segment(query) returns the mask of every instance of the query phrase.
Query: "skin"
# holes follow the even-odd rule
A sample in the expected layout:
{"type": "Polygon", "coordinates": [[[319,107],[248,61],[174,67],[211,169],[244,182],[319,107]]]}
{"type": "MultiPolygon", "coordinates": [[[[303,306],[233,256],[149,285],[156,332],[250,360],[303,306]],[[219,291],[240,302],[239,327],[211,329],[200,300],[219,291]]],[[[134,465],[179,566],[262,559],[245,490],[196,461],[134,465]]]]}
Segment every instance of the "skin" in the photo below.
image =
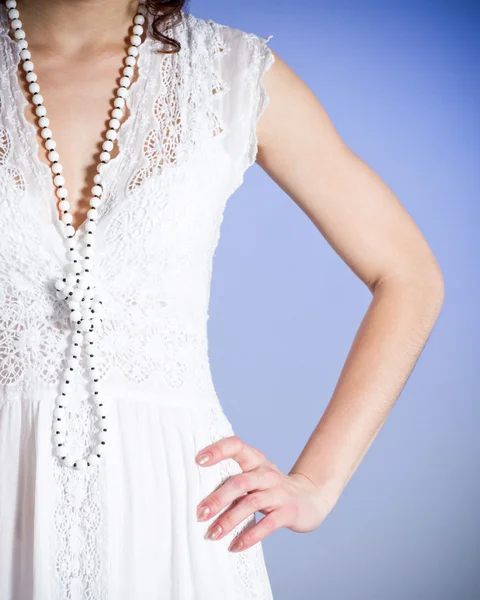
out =
{"type": "MultiPolygon", "coordinates": [[[[233,540],[241,545],[231,551],[244,551],[282,526],[299,533],[315,530],[329,514],[378,433],[399,396],[426,343],[442,307],[444,296],[444,280],[439,266],[420,230],[385,182],[343,142],[318,98],[275,51],[275,62],[263,78],[270,102],[257,123],[258,152],[257,163],[292,199],[371,293],[372,300],[356,333],[329,404],[289,473],[284,473],[260,451],[233,435],[201,449],[195,458],[200,468],[206,468],[230,457],[243,469],[198,503],[197,516],[204,507],[210,512],[201,520],[210,521],[207,534],[220,527],[219,540],[256,510],[264,515],[253,527],[233,540]],[[209,460],[202,464],[198,460],[205,453],[209,460]]],[[[125,50],[125,33],[130,25],[137,4],[118,0],[38,0],[21,4],[21,15],[64,169],[75,228],[83,222],[88,206],[88,198],[101,144],[99,133],[107,128],[106,107],[110,105],[125,50]]],[[[40,159],[49,165],[42,138],[38,135],[40,159]]],[[[33,110],[25,115],[32,122],[37,122],[33,110]]]]}

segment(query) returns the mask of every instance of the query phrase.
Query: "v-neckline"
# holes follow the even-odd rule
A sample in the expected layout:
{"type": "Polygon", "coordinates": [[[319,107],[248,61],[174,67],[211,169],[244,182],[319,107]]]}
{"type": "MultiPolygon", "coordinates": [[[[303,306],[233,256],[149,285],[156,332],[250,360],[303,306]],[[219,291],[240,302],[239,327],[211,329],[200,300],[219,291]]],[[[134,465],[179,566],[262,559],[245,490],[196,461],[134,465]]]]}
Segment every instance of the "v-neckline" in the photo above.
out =
{"type": "MultiPolygon", "coordinates": [[[[26,118],[25,110],[31,103],[24,93],[18,76],[21,59],[16,42],[11,38],[8,17],[5,11],[5,6],[2,6],[2,16],[3,36],[9,46],[7,54],[11,61],[11,89],[14,99],[17,103],[16,109],[18,130],[23,134],[21,136],[26,155],[30,158],[32,170],[40,190],[39,194],[43,199],[50,218],[50,223],[57,234],[63,242],[64,238],[63,231],[64,224],[60,218],[57,203],[58,199],[56,193],[51,168],[39,158],[41,148],[37,138],[37,127],[26,118]]],[[[151,46],[154,41],[147,30],[146,37],[140,46],[137,58],[137,77],[127,89],[125,99],[128,116],[119,128],[116,141],[118,152],[103,168],[103,183],[106,193],[101,202],[98,209],[97,228],[100,224],[108,201],[112,199],[108,191],[110,183],[114,181],[115,172],[121,172],[121,164],[125,154],[124,149],[132,141],[135,116],[133,109],[134,103],[134,94],[141,94],[142,90],[138,88],[146,83],[148,67],[148,58],[152,50],[151,46]]],[[[83,221],[76,229],[75,238],[84,235],[88,216],[83,221]]],[[[111,109],[108,108],[107,116],[111,109]]]]}

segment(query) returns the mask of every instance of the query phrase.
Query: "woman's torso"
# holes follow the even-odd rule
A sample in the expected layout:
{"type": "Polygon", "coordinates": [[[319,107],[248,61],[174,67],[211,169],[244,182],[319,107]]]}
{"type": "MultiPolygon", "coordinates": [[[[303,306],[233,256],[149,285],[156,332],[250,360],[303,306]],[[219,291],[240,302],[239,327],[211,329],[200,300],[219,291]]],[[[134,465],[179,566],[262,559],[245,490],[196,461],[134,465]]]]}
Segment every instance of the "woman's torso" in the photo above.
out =
{"type": "MultiPolygon", "coordinates": [[[[241,126],[241,115],[248,118],[249,105],[247,79],[242,79],[241,64],[248,65],[247,51],[249,40],[243,32],[183,13],[181,21],[167,32],[183,45],[179,54],[162,54],[155,51],[162,45],[148,36],[140,48],[137,79],[129,89],[128,104],[130,115],[120,128],[117,155],[104,167],[104,198],[97,227],[95,261],[92,270],[104,298],[105,314],[99,341],[98,377],[110,380],[109,390],[140,391],[161,401],[217,401],[208,360],[207,324],[212,262],[227,199],[242,182],[251,132],[241,126]],[[245,42],[245,55],[231,53],[235,40],[245,42]]],[[[0,355],[0,398],[16,397],[16,389],[38,390],[58,385],[70,331],[67,305],[56,297],[55,281],[64,274],[65,253],[52,176],[24,84],[17,78],[18,52],[14,41],[9,37],[5,8],[2,4],[0,104],[0,355]]],[[[100,110],[80,111],[80,102],[60,113],[62,91],[45,88],[45,106],[51,98],[54,136],[61,130],[60,160],[68,166],[66,188],[72,180],[72,196],[79,197],[97,162],[87,167],[95,133],[101,124],[100,110]],[[78,132],[85,126],[85,136],[76,147],[78,132]]],[[[103,82],[97,97],[106,96],[107,85],[103,82]]],[[[77,94],[89,96],[84,86],[77,94]]],[[[104,103],[106,124],[109,105],[104,103]]],[[[84,220],[79,211],[77,224],[84,220]]]]}

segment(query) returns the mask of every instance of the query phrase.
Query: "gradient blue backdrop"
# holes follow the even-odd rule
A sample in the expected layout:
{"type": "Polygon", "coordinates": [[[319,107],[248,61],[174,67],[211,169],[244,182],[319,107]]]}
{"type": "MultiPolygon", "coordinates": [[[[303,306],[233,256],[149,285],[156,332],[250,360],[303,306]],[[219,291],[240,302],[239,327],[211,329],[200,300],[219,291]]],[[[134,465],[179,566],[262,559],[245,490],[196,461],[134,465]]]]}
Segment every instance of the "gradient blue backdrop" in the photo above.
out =
{"type": "MultiPolygon", "coordinates": [[[[349,0],[292,2],[287,0],[190,0],[190,13],[265,36],[273,34],[270,46],[303,78],[325,107],[346,143],[385,179],[418,224],[442,266],[446,284],[446,303],[429,340],[391,415],[333,511],[317,531],[299,535],[283,528],[262,542],[276,600],[475,600],[480,598],[479,457],[480,380],[479,375],[480,244],[479,240],[480,138],[480,2],[349,0]]],[[[212,373],[224,409],[240,438],[258,447],[285,472],[291,468],[328,402],[354,336],[372,296],[294,203],[256,164],[247,172],[243,186],[229,199],[214,263],[209,330],[212,373]]]]}

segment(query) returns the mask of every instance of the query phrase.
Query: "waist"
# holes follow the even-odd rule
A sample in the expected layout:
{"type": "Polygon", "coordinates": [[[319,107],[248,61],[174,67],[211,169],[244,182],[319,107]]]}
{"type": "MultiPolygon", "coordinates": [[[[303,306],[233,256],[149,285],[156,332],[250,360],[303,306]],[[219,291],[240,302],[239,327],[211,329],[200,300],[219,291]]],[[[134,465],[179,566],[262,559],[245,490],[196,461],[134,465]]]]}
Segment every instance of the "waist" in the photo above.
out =
{"type": "MultiPolygon", "coordinates": [[[[171,385],[171,380],[165,379],[162,372],[156,371],[151,372],[147,378],[141,381],[131,380],[123,370],[113,367],[100,380],[99,391],[106,404],[117,403],[151,403],[156,405],[178,407],[218,407],[220,402],[212,380],[210,370],[200,376],[178,379],[176,387],[171,385]]],[[[20,403],[30,405],[41,403],[53,403],[60,392],[61,383],[60,379],[56,382],[46,381],[35,372],[25,372],[22,377],[14,383],[0,385],[0,405],[20,403]]],[[[91,396],[91,389],[89,380],[84,371],[79,371],[72,379],[69,394],[74,404],[83,401],[91,396]]]]}

